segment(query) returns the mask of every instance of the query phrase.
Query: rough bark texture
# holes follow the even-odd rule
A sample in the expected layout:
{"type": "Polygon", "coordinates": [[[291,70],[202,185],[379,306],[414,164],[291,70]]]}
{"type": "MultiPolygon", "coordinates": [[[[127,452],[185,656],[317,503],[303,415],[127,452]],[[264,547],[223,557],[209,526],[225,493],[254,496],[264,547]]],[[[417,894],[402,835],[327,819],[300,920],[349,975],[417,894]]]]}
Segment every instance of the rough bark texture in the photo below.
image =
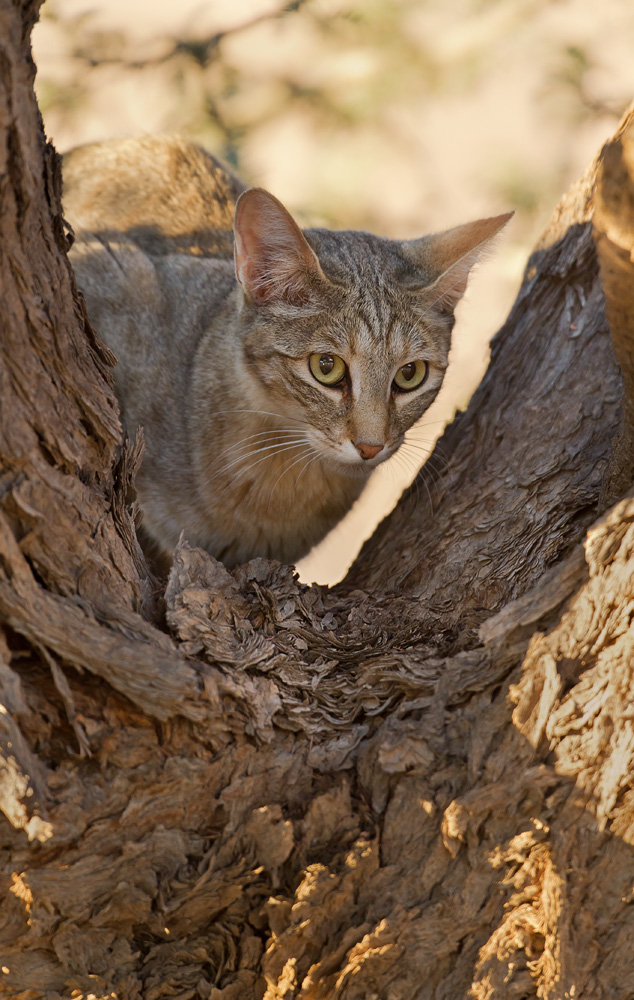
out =
{"type": "MultiPolygon", "coordinates": [[[[161,600],[137,547],[125,495],[139,458],[139,444],[117,451],[119,428],[105,351],[90,330],[66,260],[56,155],[44,142],[33,94],[28,35],[39,4],[0,2],[0,266],[1,298],[0,691],[0,882],[0,995],[24,1000],[93,997],[141,998],[415,1000],[426,998],[630,998],[634,993],[632,874],[634,866],[632,578],[634,569],[634,499],[626,495],[603,517],[601,504],[631,484],[630,408],[612,352],[590,227],[596,168],[563,203],[529,267],[516,307],[495,343],[490,371],[466,414],[458,418],[442,440],[446,469],[436,488],[433,519],[412,490],[365,548],[348,579],[335,591],[299,586],[289,568],[257,559],[232,573],[183,542],[161,600]]],[[[603,158],[597,227],[602,272],[616,275],[607,310],[629,394],[631,345],[632,214],[614,231],[610,183],[616,170],[633,204],[629,119],[603,158]]]]}
{"type": "Polygon", "coordinates": [[[634,129],[631,127],[604,148],[598,179],[593,225],[599,259],[614,350],[622,373],[624,392],[624,403],[620,432],[612,454],[603,486],[602,503],[606,505],[615,500],[631,482],[634,474],[634,284],[632,280],[632,234],[634,230],[634,129]]]}

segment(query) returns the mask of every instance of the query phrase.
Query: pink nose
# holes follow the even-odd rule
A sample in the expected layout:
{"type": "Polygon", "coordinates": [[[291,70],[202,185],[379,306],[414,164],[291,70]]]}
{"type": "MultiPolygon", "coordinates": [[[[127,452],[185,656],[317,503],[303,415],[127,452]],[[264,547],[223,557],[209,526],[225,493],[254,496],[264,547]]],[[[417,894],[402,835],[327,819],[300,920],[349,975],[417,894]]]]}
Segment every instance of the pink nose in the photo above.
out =
{"type": "Polygon", "coordinates": [[[363,460],[368,460],[373,458],[383,450],[384,445],[382,444],[354,443],[363,460]]]}

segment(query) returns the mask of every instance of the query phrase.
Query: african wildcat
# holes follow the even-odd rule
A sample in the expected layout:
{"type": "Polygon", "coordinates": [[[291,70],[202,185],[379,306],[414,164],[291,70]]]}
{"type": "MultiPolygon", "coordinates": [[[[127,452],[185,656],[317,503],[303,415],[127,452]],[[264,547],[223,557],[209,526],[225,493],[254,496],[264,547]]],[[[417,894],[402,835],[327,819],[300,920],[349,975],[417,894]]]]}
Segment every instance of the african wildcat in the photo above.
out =
{"type": "Polygon", "coordinates": [[[362,232],[301,231],[278,200],[262,189],[247,189],[204,150],[177,138],[139,138],[79,148],[64,158],[65,212],[79,236],[70,256],[94,326],[119,359],[115,377],[124,422],[131,434],[142,424],[147,448],[137,484],[146,533],[160,555],[168,556],[183,529],[187,538],[230,565],[260,555],[293,562],[303,555],[341,519],[361,492],[372,470],[399,447],[406,432],[437,397],[446,367],[455,307],[464,291],[469,272],[484,246],[510,218],[509,214],[466,224],[443,233],[399,243],[362,232]]]}

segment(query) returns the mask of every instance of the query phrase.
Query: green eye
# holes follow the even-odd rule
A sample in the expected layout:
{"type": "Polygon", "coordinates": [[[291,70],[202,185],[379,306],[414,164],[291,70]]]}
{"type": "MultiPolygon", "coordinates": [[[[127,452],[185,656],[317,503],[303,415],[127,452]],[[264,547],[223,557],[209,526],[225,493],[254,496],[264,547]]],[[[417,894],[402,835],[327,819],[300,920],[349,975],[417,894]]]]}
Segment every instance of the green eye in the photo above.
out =
{"type": "Polygon", "coordinates": [[[394,377],[393,384],[401,391],[409,391],[419,387],[425,381],[428,371],[428,366],[426,362],[422,360],[418,360],[406,364],[399,369],[394,377]]]}
{"type": "Polygon", "coordinates": [[[316,353],[309,356],[309,364],[310,370],[315,379],[321,383],[329,386],[333,386],[339,383],[344,377],[346,370],[346,366],[343,360],[339,356],[328,353],[316,353]]]}

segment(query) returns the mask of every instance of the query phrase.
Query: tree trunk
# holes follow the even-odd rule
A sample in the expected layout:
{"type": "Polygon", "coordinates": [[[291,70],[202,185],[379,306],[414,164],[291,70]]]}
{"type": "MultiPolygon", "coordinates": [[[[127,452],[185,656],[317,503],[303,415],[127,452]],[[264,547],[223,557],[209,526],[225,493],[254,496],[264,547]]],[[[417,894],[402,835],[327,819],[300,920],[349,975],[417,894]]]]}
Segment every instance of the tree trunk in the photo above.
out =
{"type": "Polygon", "coordinates": [[[441,441],[444,470],[433,491],[433,517],[413,487],[368,543],[345,581],[333,590],[299,585],[288,567],[258,559],[230,573],[202,551],[181,544],[163,598],[145,566],[126,499],[141,453],[141,442],[118,446],[120,430],[109,368],[112,359],[90,328],[67,261],[57,156],[44,139],[33,93],[29,33],[40,3],[0,0],[0,275],[1,291],[0,694],[0,857],[0,995],[15,998],[203,998],[211,1000],[422,1000],[426,998],[631,998],[634,992],[633,830],[632,764],[634,501],[630,496],[634,432],[634,130],[628,117],[601,160],[565,199],[531,260],[514,310],[495,340],[490,369],[467,411],[456,419],[441,441]],[[607,309],[591,229],[592,205],[607,309]]]}

